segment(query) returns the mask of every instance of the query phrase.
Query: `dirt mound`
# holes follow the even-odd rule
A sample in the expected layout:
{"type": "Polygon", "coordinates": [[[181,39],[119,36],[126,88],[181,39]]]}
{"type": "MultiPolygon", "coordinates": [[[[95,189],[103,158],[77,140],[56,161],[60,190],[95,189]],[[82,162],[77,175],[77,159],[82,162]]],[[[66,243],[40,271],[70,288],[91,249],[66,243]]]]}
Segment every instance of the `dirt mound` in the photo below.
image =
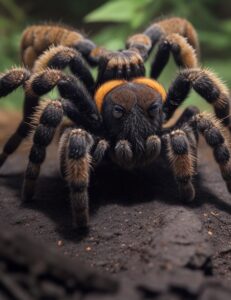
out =
{"type": "Polygon", "coordinates": [[[0,216],[1,228],[9,228],[4,234],[0,232],[0,287],[2,299],[62,299],[64,293],[66,299],[204,299],[230,299],[231,293],[229,286],[231,278],[231,197],[227,191],[218,169],[208,148],[202,143],[200,151],[199,173],[195,180],[197,195],[196,200],[191,204],[183,203],[178,200],[177,188],[171,174],[161,166],[156,166],[154,170],[136,174],[117,170],[102,168],[92,174],[92,187],[90,191],[91,225],[88,232],[76,232],[72,230],[68,193],[65,183],[59,177],[56,159],[56,148],[54,144],[50,149],[39,180],[35,201],[31,204],[21,205],[20,197],[23,175],[27,161],[27,150],[13,155],[0,171],[0,216]],[[10,293],[12,286],[22,292],[10,293]],[[56,254],[50,254],[50,249],[54,250],[56,254]],[[68,283],[69,274],[73,280],[68,283]],[[24,233],[30,236],[28,240],[24,233]],[[15,230],[22,232],[15,234],[15,230]]]}

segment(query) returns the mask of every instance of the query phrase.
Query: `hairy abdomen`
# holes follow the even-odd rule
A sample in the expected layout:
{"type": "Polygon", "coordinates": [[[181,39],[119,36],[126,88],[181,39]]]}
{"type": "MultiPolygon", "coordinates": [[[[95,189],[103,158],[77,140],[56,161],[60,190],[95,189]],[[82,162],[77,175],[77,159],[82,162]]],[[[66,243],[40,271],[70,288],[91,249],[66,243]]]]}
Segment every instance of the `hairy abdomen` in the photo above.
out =
{"type": "Polygon", "coordinates": [[[21,43],[21,51],[22,61],[26,67],[31,69],[33,66],[35,61],[38,57],[40,55],[52,45],[56,46],[61,45],[69,47],[73,47],[80,42],[84,40],[84,37],[79,33],[57,25],[56,26],[48,25],[35,25],[27,28],[23,33],[21,43]]]}

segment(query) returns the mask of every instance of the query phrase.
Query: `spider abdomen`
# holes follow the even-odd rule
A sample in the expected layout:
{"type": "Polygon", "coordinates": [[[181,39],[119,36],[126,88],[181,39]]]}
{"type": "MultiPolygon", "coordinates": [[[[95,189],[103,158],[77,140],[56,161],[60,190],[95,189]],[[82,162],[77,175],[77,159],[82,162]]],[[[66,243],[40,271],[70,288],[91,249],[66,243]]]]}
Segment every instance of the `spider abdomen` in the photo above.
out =
{"type": "Polygon", "coordinates": [[[31,69],[33,66],[36,59],[47,49],[52,46],[58,46],[60,45],[74,48],[80,51],[84,55],[88,56],[91,51],[95,46],[91,41],[85,38],[82,34],[75,30],[72,30],[67,27],[62,26],[58,25],[35,25],[27,28],[24,32],[22,36],[21,45],[21,52],[22,60],[25,65],[31,69]]]}

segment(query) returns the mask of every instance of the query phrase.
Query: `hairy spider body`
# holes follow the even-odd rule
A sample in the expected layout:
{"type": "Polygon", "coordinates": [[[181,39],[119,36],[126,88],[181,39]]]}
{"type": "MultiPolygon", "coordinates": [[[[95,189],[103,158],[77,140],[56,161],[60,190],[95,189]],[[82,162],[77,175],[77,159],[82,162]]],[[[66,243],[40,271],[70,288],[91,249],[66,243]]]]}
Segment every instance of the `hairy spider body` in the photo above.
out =
{"type": "MultiPolygon", "coordinates": [[[[112,79],[123,79],[130,80],[133,78],[145,76],[145,70],[143,62],[141,48],[143,40],[151,39],[147,33],[156,31],[156,27],[161,29],[161,37],[166,37],[161,40],[157,54],[152,66],[151,77],[157,78],[167,62],[170,52],[172,51],[176,60],[180,66],[195,67],[198,63],[194,50],[187,41],[190,41],[193,46],[197,43],[197,39],[195,31],[193,27],[188,21],[178,18],[170,18],[153,24],[142,35],[144,39],[136,40],[136,34],[128,40],[127,47],[130,49],[119,52],[114,52],[103,50],[95,46],[94,43],[84,37],[78,32],[66,26],[56,25],[37,25],[28,27],[23,33],[21,45],[22,60],[25,66],[30,68],[32,74],[44,70],[46,67],[58,69],[63,69],[68,66],[73,74],[79,78],[86,86],[90,93],[94,93],[95,87],[99,87],[102,83],[112,79]],[[99,69],[96,85],[86,63],[85,59],[89,62],[98,62],[99,69]]],[[[30,92],[23,80],[20,84],[24,85],[25,93],[24,114],[23,119],[14,135],[11,136],[4,149],[4,153],[0,157],[0,165],[2,165],[8,156],[15,151],[22,141],[29,134],[29,128],[28,123],[39,102],[39,97],[30,92]]],[[[12,90],[18,87],[17,82],[13,80],[10,86],[12,90]]],[[[156,41],[151,41],[152,46],[147,52],[148,55],[151,49],[154,45],[156,41]]],[[[225,118],[227,123],[226,116],[224,113],[219,118],[225,118]]],[[[7,76],[2,77],[2,82],[8,78],[7,76]]],[[[12,73],[18,72],[12,70],[12,73]]],[[[26,70],[22,72],[29,73],[26,70]]],[[[217,111],[221,111],[218,107],[217,111]]],[[[227,111],[227,104],[225,106],[227,111]]]]}
{"type": "Polygon", "coordinates": [[[46,157],[46,149],[53,139],[56,131],[60,126],[59,158],[61,174],[69,185],[73,220],[73,225],[77,227],[87,227],[89,222],[88,191],[91,170],[103,161],[114,164],[125,169],[133,170],[155,165],[155,160],[164,159],[171,170],[178,185],[181,198],[190,201],[196,196],[192,181],[193,177],[196,172],[197,158],[198,136],[203,135],[207,143],[213,150],[215,160],[219,164],[222,176],[226,183],[229,191],[231,191],[231,165],[229,139],[223,126],[230,127],[230,96],[226,87],[212,72],[194,67],[198,64],[194,49],[197,42],[193,29],[186,21],[178,19],[173,29],[171,19],[157,23],[157,27],[166,33],[152,68],[157,68],[158,73],[151,72],[151,78],[145,77],[145,70],[142,57],[145,57],[143,49],[149,54],[154,40],[155,24],[150,27],[135,44],[136,38],[129,38],[128,49],[118,52],[102,51],[98,64],[98,76],[95,82],[82,56],[75,49],[61,45],[46,50],[33,64],[32,75],[26,69],[13,69],[0,77],[0,95],[4,96],[23,84],[25,91],[24,118],[16,132],[6,144],[0,157],[1,165],[11,153],[13,153],[24,137],[28,135],[30,128],[29,124],[33,123],[33,142],[26,171],[22,194],[24,201],[32,200],[35,192],[36,182],[40,172],[40,168],[46,157]],[[188,96],[192,88],[207,101],[213,105],[217,118],[212,115],[201,113],[195,107],[187,108],[179,119],[170,127],[166,127],[174,112],[188,96]],[[180,71],[167,92],[160,83],[153,79],[162,70],[171,50],[174,54],[177,47],[177,60],[185,63],[191,59],[190,67],[180,71]],[[38,107],[39,99],[56,87],[58,89],[61,99],[43,101],[38,107]],[[62,128],[63,117],[67,118],[72,122],[62,128]],[[152,37],[150,48],[141,46],[152,37]],[[62,70],[69,65],[72,74],[66,74],[62,70]],[[190,36],[192,41],[190,45],[185,38],[190,36]],[[177,34],[173,44],[168,42],[177,34]]]}
{"type": "MultiPolygon", "coordinates": [[[[196,109],[188,108],[175,125],[169,128],[162,127],[167,120],[165,112],[171,111],[171,106],[178,98],[181,89],[177,90],[179,81],[183,81],[184,75],[188,73],[189,88],[193,88],[208,99],[214,98],[215,103],[221,99],[220,95],[225,94],[228,102],[228,95],[224,86],[214,75],[207,71],[198,69],[184,70],[180,72],[167,94],[159,83],[148,78],[140,77],[130,80],[115,80],[106,82],[96,89],[94,100],[87,97],[87,91],[81,92],[84,87],[74,76],[64,74],[60,71],[47,69],[31,77],[27,83],[34,95],[41,96],[57,86],[63,99],[43,103],[39,113],[35,117],[35,131],[23,188],[23,199],[27,201],[33,197],[37,179],[41,165],[45,159],[46,148],[53,138],[55,131],[61,123],[64,115],[68,116],[72,121],[72,125],[61,131],[60,144],[60,171],[68,183],[70,189],[73,218],[73,224],[78,227],[86,227],[89,219],[88,208],[88,189],[91,165],[96,167],[105,157],[120,167],[131,170],[146,167],[161,157],[169,164],[179,188],[181,198],[191,201],[195,196],[195,192],[192,182],[193,177],[196,172],[198,135],[202,134],[213,150],[215,159],[220,167],[222,175],[230,191],[231,167],[229,141],[220,122],[215,117],[204,113],[200,115],[196,109]],[[98,135],[94,133],[95,125],[91,127],[91,122],[87,123],[87,114],[78,110],[84,106],[99,112],[103,121],[102,129],[98,135]],[[211,80],[214,89],[208,89],[207,82],[211,80]],[[214,94],[214,90],[220,91],[214,94]]],[[[188,90],[184,97],[188,95],[188,90]]]]}

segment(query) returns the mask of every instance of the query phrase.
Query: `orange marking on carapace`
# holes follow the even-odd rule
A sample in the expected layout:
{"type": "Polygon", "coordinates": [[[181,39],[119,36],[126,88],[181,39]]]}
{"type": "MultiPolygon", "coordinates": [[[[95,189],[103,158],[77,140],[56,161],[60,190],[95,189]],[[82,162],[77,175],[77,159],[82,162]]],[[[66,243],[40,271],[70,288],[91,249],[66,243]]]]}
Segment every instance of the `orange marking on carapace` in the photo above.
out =
{"type": "MultiPolygon", "coordinates": [[[[110,92],[115,88],[120,86],[126,83],[128,83],[128,81],[124,80],[112,80],[107,82],[100,86],[96,92],[94,97],[98,110],[101,111],[104,99],[105,99],[106,95],[110,92]]],[[[158,92],[161,96],[162,97],[162,101],[165,102],[166,98],[166,92],[164,88],[161,84],[154,80],[148,78],[142,77],[132,80],[132,82],[145,85],[153,89],[158,92]]]]}
{"type": "Polygon", "coordinates": [[[126,82],[125,80],[112,80],[105,83],[99,87],[95,94],[95,100],[98,110],[101,111],[104,99],[105,99],[105,96],[115,88],[122,85],[123,84],[127,83],[126,82]]]}
{"type": "Polygon", "coordinates": [[[165,102],[166,100],[166,92],[164,88],[161,84],[154,80],[149,78],[141,77],[139,78],[137,78],[132,81],[132,82],[140,84],[142,84],[146,85],[151,88],[158,92],[161,96],[162,97],[162,101],[165,102]]]}

